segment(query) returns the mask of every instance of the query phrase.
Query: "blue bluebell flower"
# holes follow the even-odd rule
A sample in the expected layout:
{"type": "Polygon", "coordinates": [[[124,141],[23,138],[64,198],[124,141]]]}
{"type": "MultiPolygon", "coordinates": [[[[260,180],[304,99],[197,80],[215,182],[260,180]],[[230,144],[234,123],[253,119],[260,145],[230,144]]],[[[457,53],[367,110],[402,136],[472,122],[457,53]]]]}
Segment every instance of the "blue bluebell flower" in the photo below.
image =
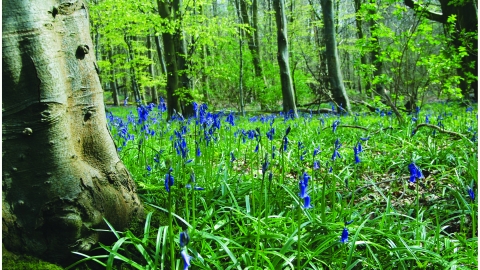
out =
{"type": "Polygon", "coordinates": [[[366,137],[361,137],[360,139],[363,141],[368,141],[370,138],[370,136],[366,137]]]}
{"type": "Polygon", "coordinates": [[[298,194],[300,198],[305,198],[303,197],[307,196],[307,186],[303,181],[299,181],[299,190],[300,190],[299,194],[298,194]]]}
{"type": "Polygon", "coordinates": [[[229,112],[231,113],[227,116],[226,121],[228,123],[232,126],[235,126],[234,120],[234,116],[233,112],[229,112]]]}
{"type": "Polygon", "coordinates": [[[273,174],[270,170],[268,178],[270,182],[271,180],[272,182],[273,174]]]}
{"type": "Polygon", "coordinates": [[[412,162],[412,163],[408,165],[408,168],[410,172],[410,182],[414,183],[416,180],[417,179],[425,178],[424,177],[424,175],[423,175],[421,170],[416,164],[412,162]]]}
{"type": "MultiPolygon", "coordinates": [[[[196,190],[200,190],[198,191],[202,190],[205,190],[205,188],[198,186],[194,186],[193,189],[196,190]]],[[[185,188],[190,189],[192,188],[192,185],[191,184],[187,184],[186,183],[185,188]]]]}
{"type": "Polygon", "coordinates": [[[289,141],[287,136],[286,135],[283,139],[283,151],[287,151],[288,147],[288,143],[289,141]]]}
{"type": "Polygon", "coordinates": [[[355,163],[357,164],[360,163],[359,155],[360,151],[357,147],[358,146],[354,146],[353,150],[354,150],[355,163]]]}
{"type": "Polygon", "coordinates": [[[475,199],[475,195],[474,190],[470,187],[468,187],[468,193],[471,200],[474,201],[475,199]]]}
{"type": "Polygon", "coordinates": [[[313,163],[313,170],[318,170],[320,167],[319,161],[317,160],[316,159],[313,163]]]}
{"type": "Polygon", "coordinates": [[[425,123],[429,124],[430,123],[429,116],[430,115],[426,115],[425,119],[425,123]]]}
{"type": "Polygon", "coordinates": [[[152,171],[150,170],[152,170],[150,165],[147,165],[146,168],[147,171],[150,172],[152,171]]]}
{"type": "Polygon", "coordinates": [[[190,238],[188,234],[188,231],[184,231],[180,232],[180,247],[182,248],[186,246],[187,245],[188,245],[190,238]]]}
{"type": "Polygon", "coordinates": [[[183,270],[187,270],[188,269],[190,265],[190,261],[191,257],[192,256],[188,255],[187,251],[184,249],[182,249],[180,253],[184,264],[183,270]]]}
{"type": "Polygon", "coordinates": [[[268,159],[264,159],[266,160],[262,163],[262,173],[265,174],[268,169],[270,162],[269,164],[268,159]]]}
{"type": "Polygon", "coordinates": [[[307,196],[303,197],[304,201],[304,206],[302,206],[306,209],[314,207],[311,204],[311,200],[310,196],[306,195],[307,196]]]}
{"type": "Polygon", "coordinates": [[[159,112],[163,112],[162,113],[168,110],[167,109],[167,108],[165,100],[164,101],[163,97],[160,97],[160,103],[157,109],[161,111],[159,112]]]}
{"type": "Polygon", "coordinates": [[[273,140],[273,137],[275,133],[275,128],[272,127],[266,134],[267,138],[271,141],[273,140]]]}
{"type": "Polygon", "coordinates": [[[336,148],[335,150],[334,148],[334,151],[332,155],[331,160],[333,161],[337,158],[341,158],[341,156],[336,148]]]}
{"type": "Polygon", "coordinates": [[[302,180],[306,187],[307,185],[308,187],[308,183],[311,178],[306,171],[305,173],[304,171],[302,178],[302,180]]]}
{"type": "Polygon", "coordinates": [[[340,241],[341,243],[346,244],[348,241],[348,237],[349,233],[347,227],[344,227],[342,232],[340,241]]]}
{"type": "Polygon", "coordinates": [[[165,180],[165,188],[167,192],[170,192],[170,187],[174,185],[174,178],[172,174],[171,176],[171,173],[173,170],[171,167],[166,175],[165,180]]]}
{"type": "Polygon", "coordinates": [[[335,133],[339,124],[340,124],[340,121],[339,120],[335,120],[332,125],[333,132],[335,133]]]}
{"type": "Polygon", "coordinates": [[[313,153],[313,157],[314,157],[320,153],[321,152],[320,147],[318,147],[314,149],[313,153]]]}
{"type": "Polygon", "coordinates": [[[233,151],[230,152],[231,160],[229,161],[234,162],[236,159],[233,151]]]}

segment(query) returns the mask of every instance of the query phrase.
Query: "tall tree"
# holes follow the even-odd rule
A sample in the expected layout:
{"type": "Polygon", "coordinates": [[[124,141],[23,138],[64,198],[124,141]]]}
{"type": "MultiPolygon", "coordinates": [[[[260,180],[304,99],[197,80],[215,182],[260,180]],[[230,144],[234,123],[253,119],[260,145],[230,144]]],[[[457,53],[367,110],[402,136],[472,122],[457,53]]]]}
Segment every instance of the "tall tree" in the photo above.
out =
{"type": "Polygon", "coordinates": [[[283,104],[283,111],[286,112],[293,110],[294,114],[297,115],[297,110],[295,102],[295,98],[292,80],[290,71],[289,62],[288,38],[287,35],[287,20],[285,14],[285,0],[273,0],[273,4],[275,12],[277,31],[277,58],[280,69],[280,77],[282,90],[283,104]]]}
{"type": "Polygon", "coordinates": [[[2,122],[3,127],[2,140],[3,152],[2,193],[3,245],[11,251],[24,252],[51,261],[65,263],[73,251],[86,252],[99,241],[107,243],[104,237],[111,234],[102,234],[93,229],[106,228],[104,217],[117,229],[122,230],[128,227],[131,221],[142,215],[143,211],[133,179],[120,160],[113,141],[107,128],[103,97],[103,93],[95,67],[95,58],[90,33],[88,13],[85,2],[81,0],[71,2],[57,1],[35,1],[20,0],[2,2],[3,91],[2,122]]]}
{"type": "Polygon", "coordinates": [[[324,20],[324,37],[326,48],[326,57],[328,69],[332,90],[333,99],[337,105],[342,106],[346,111],[350,113],[351,109],[349,99],[344,86],[343,77],[340,69],[340,65],[335,34],[334,15],[334,9],[332,0],[320,0],[321,7],[324,20]]]}
{"type": "Polygon", "coordinates": [[[478,8],[477,1],[471,0],[460,1],[454,0],[440,0],[441,13],[433,11],[416,0],[404,0],[405,5],[415,10],[415,13],[420,16],[424,16],[429,19],[443,24],[448,28],[449,24],[453,22],[454,28],[451,32],[451,45],[456,49],[457,53],[467,53],[462,57],[460,66],[457,70],[458,75],[462,77],[460,85],[464,97],[468,97],[469,90],[473,90],[476,100],[478,100],[478,17],[477,12],[478,8]]]}

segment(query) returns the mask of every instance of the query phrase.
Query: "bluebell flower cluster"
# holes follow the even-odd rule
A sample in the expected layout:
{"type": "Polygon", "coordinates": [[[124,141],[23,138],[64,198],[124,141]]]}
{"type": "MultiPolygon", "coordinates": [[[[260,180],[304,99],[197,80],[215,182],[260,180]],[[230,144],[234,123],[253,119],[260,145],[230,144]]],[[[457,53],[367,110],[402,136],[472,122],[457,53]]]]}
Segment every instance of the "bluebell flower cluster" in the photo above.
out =
{"type": "Polygon", "coordinates": [[[304,204],[303,206],[305,209],[312,208],[311,201],[311,199],[307,192],[308,184],[310,177],[306,172],[304,172],[299,183],[299,191],[300,189],[299,196],[300,198],[304,199],[304,204]]]}
{"type": "Polygon", "coordinates": [[[334,151],[331,158],[333,162],[336,158],[341,158],[341,156],[338,151],[342,145],[339,140],[338,138],[337,138],[334,144],[334,151]]]}
{"type": "Polygon", "coordinates": [[[468,187],[468,192],[469,198],[473,201],[475,201],[475,194],[472,188],[470,187],[468,187]]]}
{"type": "Polygon", "coordinates": [[[165,188],[167,192],[170,192],[170,187],[174,185],[174,178],[172,174],[171,174],[173,170],[171,167],[168,171],[168,172],[165,177],[165,188]]]}
{"type": "Polygon", "coordinates": [[[424,176],[421,170],[416,164],[412,162],[412,163],[409,164],[408,167],[410,174],[410,182],[415,183],[416,180],[424,178],[424,176]]]}
{"type": "Polygon", "coordinates": [[[187,231],[184,231],[180,233],[180,244],[181,250],[180,254],[183,261],[183,265],[184,265],[183,269],[186,270],[191,266],[190,262],[191,258],[187,251],[187,246],[190,240],[190,238],[187,231]]]}
{"type": "Polygon", "coordinates": [[[360,163],[359,153],[363,152],[362,151],[362,147],[360,142],[358,142],[356,146],[353,147],[354,153],[355,162],[356,164],[360,163]]]}
{"type": "Polygon", "coordinates": [[[354,220],[347,222],[344,223],[344,228],[343,228],[340,240],[341,243],[346,244],[348,241],[349,232],[347,228],[347,225],[351,224],[353,221],[354,220]]]}

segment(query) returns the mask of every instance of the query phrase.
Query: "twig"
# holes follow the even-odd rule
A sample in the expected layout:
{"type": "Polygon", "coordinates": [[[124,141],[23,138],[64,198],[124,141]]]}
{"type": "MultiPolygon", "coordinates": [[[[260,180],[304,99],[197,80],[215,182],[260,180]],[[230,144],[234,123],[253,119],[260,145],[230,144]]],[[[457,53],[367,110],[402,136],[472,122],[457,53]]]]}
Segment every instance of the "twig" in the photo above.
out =
{"type": "MultiPolygon", "coordinates": [[[[361,130],[370,131],[367,128],[359,126],[353,125],[338,125],[337,128],[339,127],[352,128],[363,129],[361,130]]],[[[321,130],[324,130],[332,127],[330,127],[329,125],[329,127],[325,127],[321,130]]]]}
{"type": "Polygon", "coordinates": [[[435,125],[425,123],[421,123],[416,126],[412,132],[412,134],[416,134],[419,128],[424,127],[429,127],[437,130],[443,133],[444,133],[457,137],[462,138],[472,143],[470,139],[468,139],[465,135],[455,132],[446,130],[439,127],[435,125]]]}

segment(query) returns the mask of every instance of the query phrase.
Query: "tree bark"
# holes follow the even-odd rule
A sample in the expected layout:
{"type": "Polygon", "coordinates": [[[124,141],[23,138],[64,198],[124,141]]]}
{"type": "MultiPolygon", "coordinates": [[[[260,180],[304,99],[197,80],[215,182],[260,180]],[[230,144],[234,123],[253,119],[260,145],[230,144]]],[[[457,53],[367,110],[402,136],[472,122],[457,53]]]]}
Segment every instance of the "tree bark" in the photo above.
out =
{"type": "Polygon", "coordinates": [[[296,107],[294,93],[292,80],[290,72],[289,61],[288,41],[287,34],[287,20],[285,14],[285,0],[273,0],[273,4],[275,12],[276,21],[277,29],[277,59],[279,64],[280,70],[280,75],[282,91],[283,103],[283,111],[288,113],[291,109],[296,117],[297,115],[297,109],[296,107]]]}
{"type": "Polygon", "coordinates": [[[336,103],[344,108],[347,112],[351,112],[350,102],[345,89],[339,61],[335,34],[335,30],[333,14],[333,4],[332,0],[320,0],[324,21],[324,33],[326,49],[326,55],[328,71],[332,88],[332,92],[333,98],[336,103]]]}
{"type": "Polygon", "coordinates": [[[24,1],[6,1],[2,4],[3,18],[2,25],[3,70],[2,143],[3,147],[2,212],[2,233],[4,246],[11,251],[25,253],[65,265],[71,262],[72,251],[87,252],[99,241],[109,244],[105,237],[112,233],[100,233],[92,229],[106,228],[104,217],[118,230],[123,230],[129,226],[130,222],[143,216],[143,208],[137,196],[134,181],[119,158],[116,148],[107,128],[102,89],[94,66],[95,60],[89,29],[88,12],[84,1],[24,1]]]}
{"type": "MultiPolygon", "coordinates": [[[[151,35],[147,35],[147,53],[149,60],[153,61],[152,62],[148,67],[150,75],[152,76],[152,80],[153,79],[155,78],[155,74],[154,61],[152,54],[152,44],[151,39],[152,39],[151,35]]],[[[159,100],[157,90],[155,85],[154,85],[150,87],[151,93],[151,102],[155,104],[159,104],[159,100]]]]}
{"type": "Polygon", "coordinates": [[[110,48],[108,52],[108,57],[111,64],[112,62],[111,75],[110,86],[112,93],[113,100],[114,106],[119,106],[120,104],[119,100],[119,96],[118,92],[116,75],[114,65],[113,67],[113,63],[112,52],[113,48],[110,48]]]}
{"type": "MultiPolygon", "coordinates": [[[[174,39],[172,34],[167,32],[163,32],[162,36],[164,47],[165,58],[167,73],[167,81],[166,85],[167,99],[167,105],[168,119],[174,114],[174,111],[181,112],[180,104],[178,98],[175,94],[177,90],[178,86],[178,73],[176,57],[176,52],[174,39]]],[[[165,19],[173,20],[171,12],[171,6],[167,3],[161,0],[157,0],[158,7],[160,16],[165,19]]]]}

